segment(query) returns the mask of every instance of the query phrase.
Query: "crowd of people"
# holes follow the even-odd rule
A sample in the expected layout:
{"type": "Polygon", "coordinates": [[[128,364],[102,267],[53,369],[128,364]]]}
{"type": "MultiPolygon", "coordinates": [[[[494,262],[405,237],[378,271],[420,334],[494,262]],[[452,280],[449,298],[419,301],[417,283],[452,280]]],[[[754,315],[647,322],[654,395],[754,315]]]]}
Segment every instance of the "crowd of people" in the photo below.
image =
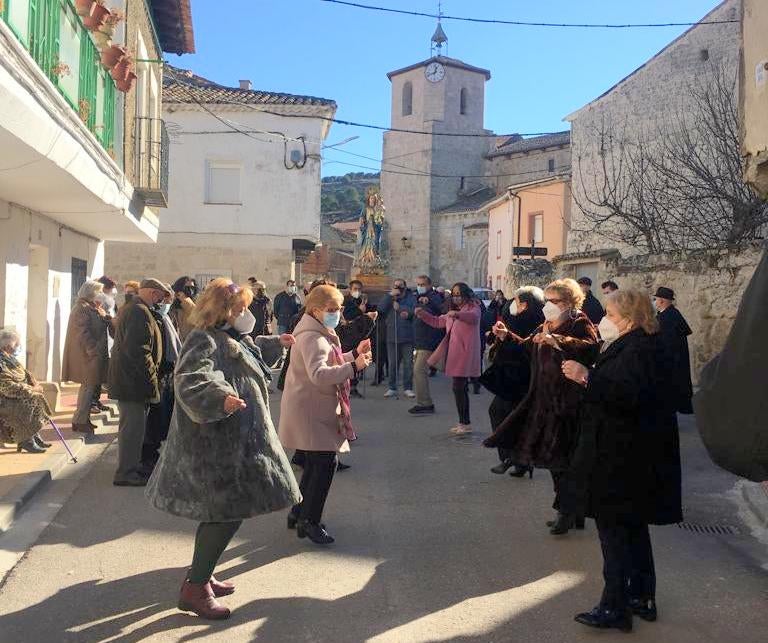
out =
{"type": "MultiPolygon", "coordinates": [[[[413,289],[400,277],[386,294],[367,293],[358,279],[343,287],[322,279],[305,288],[303,302],[293,279],[271,300],[262,281],[252,276],[243,287],[225,278],[213,279],[201,293],[194,279],[183,275],[170,286],[152,277],[123,284],[123,303],[116,305],[118,285],[107,277],[84,282],[71,312],[64,349],[63,378],[81,384],[72,423],[73,430],[92,434],[91,413],[101,412],[103,387],[119,407],[118,460],[113,485],[144,487],[153,507],[198,522],[192,560],[181,589],[179,608],[212,619],[228,618],[230,611],[216,599],[234,592],[234,585],[216,580],[213,573],[219,559],[244,519],[288,508],[287,528],[321,546],[334,542],[323,521],[324,508],[341,455],[356,438],[351,399],[359,396],[365,369],[376,361],[372,385],[386,382],[385,398],[412,398],[411,417],[436,413],[429,380],[440,370],[450,377],[458,423],[448,430],[456,437],[471,433],[470,392],[485,388],[494,394],[488,410],[492,432],[482,444],[498,450],[499,462],[490,471],[520,479],[540,468],[551,472],[555,516],[546,524],[553,536],[563,536],[594,518],[603,550],[605,589],[597,607],[575,617],[591,627],[631,630],[633,614],[650,621],[656,619],[655,574],[648,526],[682,520],[677,413],[690,413],[692,394],[687,339],[692,331],[675,305],[674,291],[661,286],[653,295],[607,281],[601,285],[605,308],[594,295],[590,278],[555,280],[544,288],[521,286],[509,299],[499,289],[487,308],[466,283],[458,282],[449,289],[436,288],[428,275],[419,275],[413,289]],[[279,426],[273,427],[270,406],[273,369],[280,369],[281,408],[279,426]],[[298,482],[291,463],[304,469],[298,482]]],[[[49,447],[38,434],[52,414],[39,385],[19,361],[19,334],[0,330],[0,436],[35,454],[49,447]]]]}

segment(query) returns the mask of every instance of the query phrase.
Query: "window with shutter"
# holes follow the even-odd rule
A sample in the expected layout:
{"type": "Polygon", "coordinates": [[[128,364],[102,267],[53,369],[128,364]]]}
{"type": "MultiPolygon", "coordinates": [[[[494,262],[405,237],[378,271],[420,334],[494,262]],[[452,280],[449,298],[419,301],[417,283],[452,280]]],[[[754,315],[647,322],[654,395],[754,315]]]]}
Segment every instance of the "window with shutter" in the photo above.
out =
{"type": "Polygon", "coordinates": [[[209,161],[207,169],[206,204],[229,204],[238,205],[242,204],[241,189],[242,164],[235,162],[209,161]]]}

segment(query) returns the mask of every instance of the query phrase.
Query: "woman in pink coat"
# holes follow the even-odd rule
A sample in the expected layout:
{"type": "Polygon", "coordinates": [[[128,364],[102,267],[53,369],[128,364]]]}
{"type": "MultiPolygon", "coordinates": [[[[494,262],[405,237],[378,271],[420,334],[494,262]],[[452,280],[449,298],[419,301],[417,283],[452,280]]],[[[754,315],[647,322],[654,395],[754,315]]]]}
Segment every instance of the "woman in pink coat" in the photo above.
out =
{"type": "Polygon", "coordinates": [[[293,331],[294,340],[282,398],[278,434],[283,447],[303,451],[305,455],[304,470],[299,487],[304,500],[292,508],[288,518],[288,527],[297,529],[298,538],[309,537],[315,544],[330,544],[334,541],[321,522],[323,510],[337,466],[337,454],[349,451],[348,441],[355,438],[351,421],[349,395],[350,383],[371,361],[371,340],[365,339],[352,351],[343,354],[335,329],[340,321],[343,296],[335,286],[321,285],[311,289],[305,303],[305,312],[293,331]]]}
{"type": "Polygon", "coordinates": [[[427,363],[433,366],[445,360],[445,373],[453,378],[453,389],[460,423],[449,431],[454,434],[471,433],[468,387],[469,378],[478,377],[481,373],[481,352],[479,326],[481,318],[481,308],[471,288],[462,281],[453,285],[451,292],[451,308],[448,313],[437,317],[432,315],[422,308],[416,307],[415,314],[420,320],[436,328],[446,328],[446,335],[427,363]]]}

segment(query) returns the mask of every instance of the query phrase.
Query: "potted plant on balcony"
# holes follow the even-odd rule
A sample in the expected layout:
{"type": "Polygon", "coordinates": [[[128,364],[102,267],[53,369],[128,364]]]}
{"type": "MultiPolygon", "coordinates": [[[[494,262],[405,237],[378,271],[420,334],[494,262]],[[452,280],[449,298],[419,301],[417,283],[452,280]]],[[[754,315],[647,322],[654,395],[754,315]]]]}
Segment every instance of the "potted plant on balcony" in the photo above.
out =
{"type": "Polygon", "coordinates": [[[105,0],[95,0],[89,15],[83,17],[83,23],[86,28],[91,31],[96,31],[102,28],[106,21],[108,15],[111,13],[108,8],[104,5],[105,0]]]}
{"type": "Polygon", "coordinates": [[[93,37],[97,47],[101,50],[110,46],[117,26],[125,17],[121,11],[113,10],[105,17],[103,25],[98,30],[93,32],[93,37]]]}
{"type": "Polygon", "coordinates": [[[137,77],[134,71],[134,64],[133,59],[127,52],[114,66],[109,73],[114,80],[116,87],[119,91],[126,92],[131,90],[137,77]]]}
{"type": "Polygon", "coordinates": [[[80,99],[78,102],[78,113],[82,121],[87,124],[90,114],[91,106],[90,102],[86,99],[80,99]]]}
{"type": "Polygon", "coordinates": [[[95,0],[75,0],[75,5],[76,11],[79,16],[89,16],[92,8],[95,3],[95,0]]]}
{"type": "Polygon", "coordinates": [[[52,72],[54,76],[60,77],[67,76],[71,75],[71,70],[70,66],[65,63],[58,61],[52,68],[52,72]]]}
{"type": "Polygon", "coordinates": [[[127,56],[127,52],[124,46],[112,45],[107,48],[102,49],[100,57],[102,65],[107,69],[111,70],[123,59],[127,56]]]}

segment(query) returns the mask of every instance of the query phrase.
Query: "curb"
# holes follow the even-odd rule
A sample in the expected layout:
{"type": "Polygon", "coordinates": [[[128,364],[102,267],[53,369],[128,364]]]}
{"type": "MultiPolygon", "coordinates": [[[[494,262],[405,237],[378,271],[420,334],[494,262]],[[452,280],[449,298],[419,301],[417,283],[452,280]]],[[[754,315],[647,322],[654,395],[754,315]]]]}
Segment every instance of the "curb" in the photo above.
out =
{"type": "Polygon", "coordinates": [[[756,483],[746,482],[742,487],[742,495],[749,508],[757,519],[764,527],[768,527],[768,490],[762,483],[756,483]]]}
{"type": "MultiPolygon", "coordinates": [[[[30,472],[6,494],[0,498],[0,535],[8,531],[18,516],[37,494],[41,492],[70,461],[69,454],[65,451],[50,455],[42,464],[42,470],[30,472]]],[[[114,425],[118,416],[116,406],[109,405],[110,410],[97,416],[91,416],[92,421],[101,429],[114,425]]],[[[82,434],[67,437],[67,443],[75,456],[98,435],[82,434]]]]}

